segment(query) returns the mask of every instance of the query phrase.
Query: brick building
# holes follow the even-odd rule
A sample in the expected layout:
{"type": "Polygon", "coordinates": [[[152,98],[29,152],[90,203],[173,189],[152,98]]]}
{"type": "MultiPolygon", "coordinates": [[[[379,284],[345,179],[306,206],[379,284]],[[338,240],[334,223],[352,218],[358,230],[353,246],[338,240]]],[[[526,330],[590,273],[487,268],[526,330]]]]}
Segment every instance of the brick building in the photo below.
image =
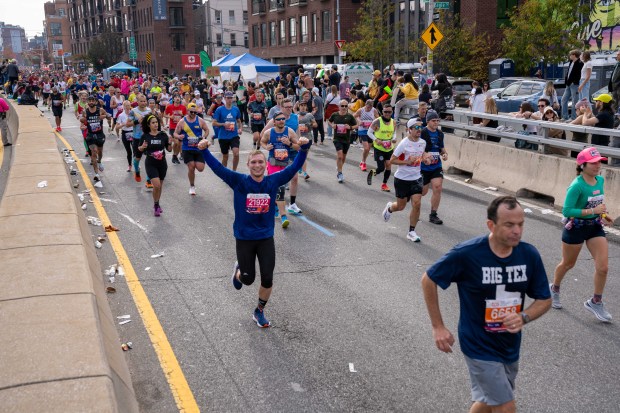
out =
{"type": "Polygon", "coordinates": [[[88,53],[89,44],[98,36],[107,31],[120,34],[122,43],[122,60],[135,65],[146,72],[156,74],[183,73],[181,58],[181,54],[194,53],[195,48],[194,23],[191,0],[68,0],[69,4],[70,31],[72,52],[75,55],[84,55],[88,53]],[[132,37],[135,41],[136,59],[130,59],[129,53],[132,37]],[[146,57],[150,53],[150,63],[146,57]]]}
{"type": "Polygon", "coordinates": [[[71,52],[71,48],[70,25],[67,12],[69,6],[66,0],[56,0],[44,3],[44,10],[45,15],[44,26],[44,32],[47,40],[46,49],[52,61],[61,62],[61,54],[71,52]]]}
{"type": "MultiPolygon", "coordinates": [[[[249,21],[249,42],[250,52],[254,55],[277,64],[332,63],[337,62],[338,54],[334,41],[338,39],[338,27],[336,17],[336,0],[248,0],[250,12],[249,21]]],[[[360,4],[360,0],[340,0],[340,39],[351,39],[350,32],[354,25],[360,4]]]]}

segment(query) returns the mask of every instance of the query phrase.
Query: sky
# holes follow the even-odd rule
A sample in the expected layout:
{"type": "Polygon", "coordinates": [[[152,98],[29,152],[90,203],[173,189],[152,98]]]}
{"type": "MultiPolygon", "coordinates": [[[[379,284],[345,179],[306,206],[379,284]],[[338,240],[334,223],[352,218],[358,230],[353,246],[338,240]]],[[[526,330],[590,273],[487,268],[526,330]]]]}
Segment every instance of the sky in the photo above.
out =
{"type": "Polygon", "coordinates": [[[44,3],[49,0],[0,0],[0,20],[7,24],[17,25],[23,27],[26,33],[26,37],[31,38],[38,34],[41,34],[43,30],[44,10],[44,3]]]}

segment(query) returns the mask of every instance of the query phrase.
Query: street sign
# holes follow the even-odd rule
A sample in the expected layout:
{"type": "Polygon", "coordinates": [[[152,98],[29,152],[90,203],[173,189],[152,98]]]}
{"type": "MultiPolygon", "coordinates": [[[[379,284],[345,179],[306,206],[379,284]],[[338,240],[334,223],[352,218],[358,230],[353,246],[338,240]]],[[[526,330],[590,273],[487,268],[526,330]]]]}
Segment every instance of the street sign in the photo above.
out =
{"type": "Polygon", "coordinates": [[[129,59],[134,60],[138,59],[137,58],[137,52],[135,42],[135,37],[131,36],[130,38],[129,53],[129,59]]]}
{"type": "Polygon", "coordinates": [[[340,51],[346,42],[345,40],[344,40],[335,40],[335,44],[340,51]]]}
{"type": "Polygon", "coordinates": [[[433,19],[434,21],[438,21],[440,18],[440,14],[438,13],[434,13],[433,15],[433,19]]]}
{"type": "Polygon", "coordinates": [[[450,7],[450,2],[435,2],[434,4],[434,8],[437,9],[449,9],[450,7]]]}
{"type": "Polygon", "coordinates": [[[215,77],[220,76],[220,68],[216,66],[210,66],[212,67],[208,67],[206,71],[208,77],[215,77]]]}
{"type": "Polygon", "coordinates": [[[201,67],[200,56],[197,54],[182,54],[182,63],[183,69],[189,70],[196,69],[200,69],[201,67]]]}
{"type": "Polygon", "coordinates": [[[431,23],[423,33],[422,32],[421,38],[432,51],[441,41],[444,37],[435,23],[431,23]]]}
{"type": "Polygon", "coordinates": [[[228,47],[224,47],[223,50],[226,54],[230,53],[230,48],[228,47]]]}
{"type": "Polygon", "coordinates": [[[66,52],[68,53],[64,53],[64,57],[71,57],[72,55],[72,53],[66,52]]]}
{"type": "Polygon", "coordinates": [[[147,64],[151,64],[152,62],[152,58],[151,53],[150,51],[146,51],[145,58],[147,64]]]}

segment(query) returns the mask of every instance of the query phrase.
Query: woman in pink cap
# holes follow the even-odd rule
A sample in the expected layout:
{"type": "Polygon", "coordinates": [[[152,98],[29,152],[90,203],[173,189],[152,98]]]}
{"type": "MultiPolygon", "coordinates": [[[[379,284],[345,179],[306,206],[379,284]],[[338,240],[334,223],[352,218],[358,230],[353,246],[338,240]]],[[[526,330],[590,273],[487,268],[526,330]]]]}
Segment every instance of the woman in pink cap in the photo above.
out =
{"type": "Polygon", "coordinates": [[[604,201],[604,178],[599,175],[602,161],[607,159],[601,156],[597,149],[592,146],[581,151],[577,157],[577,176],[568,188],[562,212],[564,216],[563,222],[565,226],[562,235],[562,259],[555,269],[553,282],[550,286],[552,298],[552,307],[556,309],[563,308],[560,299],[560,285],[565,275],[575,264],[584,242],[594,260],[595,265],[594,280],[594,295],[584,303],[585,308],[590,311],[600,320],[604,322],[610,322],[613,316],[605,309],[602,298],[608,271],[608,243],[602,225],[613,225],[613,219],[607,215],[607,211],[604,201]]]}

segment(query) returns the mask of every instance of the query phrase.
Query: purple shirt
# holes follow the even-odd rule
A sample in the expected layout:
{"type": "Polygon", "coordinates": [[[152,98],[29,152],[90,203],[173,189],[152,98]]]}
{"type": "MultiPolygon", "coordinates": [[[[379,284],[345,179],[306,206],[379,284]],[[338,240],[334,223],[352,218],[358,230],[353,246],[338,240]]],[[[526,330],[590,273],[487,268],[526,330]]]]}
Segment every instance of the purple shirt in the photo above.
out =
{"type": "Polygon", "coordinates": [[[340,83],[339,88],[340,99],[347,99],[347,101],[350,97],[350,94],[351,84],[347,82],[344,81],[340,83]]]}

